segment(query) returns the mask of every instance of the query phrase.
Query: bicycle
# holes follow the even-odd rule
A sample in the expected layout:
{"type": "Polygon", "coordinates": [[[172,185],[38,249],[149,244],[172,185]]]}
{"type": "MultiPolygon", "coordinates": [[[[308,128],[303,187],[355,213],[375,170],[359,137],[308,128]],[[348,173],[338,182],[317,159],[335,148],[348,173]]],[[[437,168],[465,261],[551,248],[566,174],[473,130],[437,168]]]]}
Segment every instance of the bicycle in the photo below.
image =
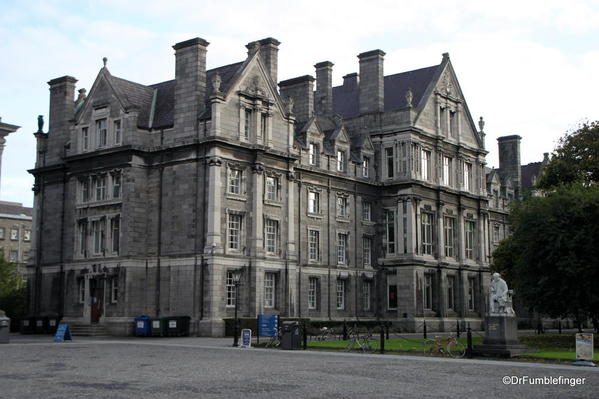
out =
{"type": "Polygon", "coordinates": [[[270,340],[265,344],[265,348],[278,348],[280,345],[281,329],[279,328],[276,335],[270,337],[270,340]]]}
{"type": "Polygon", "coordinates": [[[328,327],[323,327],[319,330],[319,334],[315,337],[315,340],[319,341],[330,340],[328,339],[333,339],[334,333],[333,329],[327,328],[328,327]]]}
{"type": "Polygon", "coordinates": [[[428,339],[423,342],[423,348],[424,354],[431,355],[436,354],[440,354],[442,355],[447,354],[454,358],[463,358],[466,352],[466,347],[458,341],[451,335],[445,339],[445,338],[437,336],[433,339],[428,339]]]}
{"type": "Polygon", "coordinates": [[[372,352],[378,350],[378,340],[374,337],[370,331],[362,336],[356,332],[351,334],[346,350],[349,352],[355,350],[359,350],[363,352],[372,352]]]}

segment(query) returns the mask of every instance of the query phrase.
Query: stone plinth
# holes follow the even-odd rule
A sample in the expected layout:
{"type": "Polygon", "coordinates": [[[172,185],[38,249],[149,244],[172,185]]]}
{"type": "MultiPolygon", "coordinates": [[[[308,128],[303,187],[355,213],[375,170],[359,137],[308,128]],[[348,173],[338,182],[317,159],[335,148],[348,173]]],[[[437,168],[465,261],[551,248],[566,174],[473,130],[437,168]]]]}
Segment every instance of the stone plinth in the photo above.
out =
{"type": "Polygon", "coordinates": [[[472,353],[476,355],[491,356],[512,357],[515,355],[522,353],[526,350],[526,346],[519,343],[517,335],[517,318],[514,316],[488,316],[486,318],[486,324],[485,337],[482,345],[475,345],[472,353]]]}

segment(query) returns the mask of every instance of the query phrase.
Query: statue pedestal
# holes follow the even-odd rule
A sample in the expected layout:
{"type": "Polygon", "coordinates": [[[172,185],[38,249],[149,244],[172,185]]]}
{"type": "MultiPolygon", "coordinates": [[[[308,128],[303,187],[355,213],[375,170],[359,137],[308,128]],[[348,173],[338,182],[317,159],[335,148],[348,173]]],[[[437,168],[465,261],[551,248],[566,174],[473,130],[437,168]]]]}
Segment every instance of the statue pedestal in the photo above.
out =
{"type": "Polygon", "coordinates": [[[517,335],[517,319],[515,316],[501,315],[486,315],[486,324],[485,337],[482,345],[475,345],[473,348],[473,354],[478,355],[489,356],[512,357],[524,352],[527,349],[525,345],[520,344],[517,335]]]}

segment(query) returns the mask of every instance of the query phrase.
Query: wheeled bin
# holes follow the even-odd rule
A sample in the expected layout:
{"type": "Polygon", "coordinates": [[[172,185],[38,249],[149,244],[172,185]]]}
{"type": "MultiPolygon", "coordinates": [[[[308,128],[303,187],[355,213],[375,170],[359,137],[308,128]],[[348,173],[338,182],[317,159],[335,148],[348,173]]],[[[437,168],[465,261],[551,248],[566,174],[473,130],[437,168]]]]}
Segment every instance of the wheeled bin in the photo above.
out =
{"type": "Polygon", "coordinates": [[[34,332],[35,318],[33,317],[25,317],[20,320],[20,333],[23,334],[33,334],[34,332]]]}
{"type": "Polygon", "coordinates": [[[189,332],[190,316],[174,316],[165,318],[167,336],[176,337],[185,336],[189,336],[189,332]]]}
{"type": "Polygon", "coordinates": [[[281,349],[288,350],[298,350],[302,348],[302,336],[300,323],[296,321],[287,321],[282,323],[282,328],[281,349]]]}
{"type": "Polygon", "coordinates": [[[151,318],[149,316],[141,315],[143,316],[136,317],[135,320],[135,335],[138,336],[151,336],[151,326],[150,322],[151,318]]]}
{"type": "Polygon", "coordinates": [[[166,320],[162,318],[151,318],[150,322],[151,324],[151,336],[156,337],[161,337],[166,336],[166,320]]]}

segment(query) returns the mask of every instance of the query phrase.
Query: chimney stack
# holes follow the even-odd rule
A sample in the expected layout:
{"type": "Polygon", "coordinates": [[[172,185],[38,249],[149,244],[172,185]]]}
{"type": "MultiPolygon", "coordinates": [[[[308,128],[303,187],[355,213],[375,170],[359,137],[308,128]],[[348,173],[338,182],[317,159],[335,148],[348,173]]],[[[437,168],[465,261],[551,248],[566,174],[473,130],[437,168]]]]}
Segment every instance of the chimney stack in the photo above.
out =
{"type": "Polygon", "coordinates": [[[266,68],[271,78],[275,84],[277,84],[278,74],[278,47],[281,43],[277,40],[271,37],[249,43],[245,46],[248,50],[248,57],[257,51],[260,51],[259,55],[262,62],[266,68]]]}
{"type": "Polygon", "coordinates": [[[358,54],[360,72],[359,73],[360,77],[359,82],[359,109],[361,114],[384,111],[384,83],[383,60],[385,53],[378,49],[358,54]]]}
{"type": "Polygon", "coordinates": [[[206,90],[206,54],[209,43],[205,40],[199,37],[175,44],[173,48],[175,51],[176,63],[175,67],[176,87],[175,85],[174,125],[178,135],[185,135],[194,134],[198,115],[203,111],[205,102],[206,90]]]}
{"type": "Polygon", "coordinates": [[[281,98],[285,100],[290,96],[293,100],[294,105],[293,112],[297,121],[304,122],[313,116],[314,112],[314,92],[313,94],[314,77],[307,75],[280,82],[279,85],[281,98]]]}
{"type": "Polygon", "coordinates": [[[75,107],[75,90],[77,79],[70,76],[65,76],[48,81],[50,93],[50,103],[48,133],[48,151],[46,160],[50,164],[60,160],[64,154],[64,146],[69,139],[69,126],[74,117],[75,107]]]}
{"type": "Polygon", "coordinates": [[[351,91],[356,90],[358,87],[358,74],[355,72],[343,76],[343,90],[348,92],[351,91]]]}
{"type": "Polygon", "coordinates": [[[517,135],[510,135],[497,138],[499,150],[499,166],[500,170],[503,175],[511,178],[516,192],[516,197],[519,197],[521,190],[521,167],[520,146],[521,136],[517,135]]]}
{"type": "Polygon", "coordinates": [[[332,68],[334,64],[328,60],[314,65],[316,72],[316,79],[315,110],[318,115],[333,115],[332,74],[332,68]]]}

